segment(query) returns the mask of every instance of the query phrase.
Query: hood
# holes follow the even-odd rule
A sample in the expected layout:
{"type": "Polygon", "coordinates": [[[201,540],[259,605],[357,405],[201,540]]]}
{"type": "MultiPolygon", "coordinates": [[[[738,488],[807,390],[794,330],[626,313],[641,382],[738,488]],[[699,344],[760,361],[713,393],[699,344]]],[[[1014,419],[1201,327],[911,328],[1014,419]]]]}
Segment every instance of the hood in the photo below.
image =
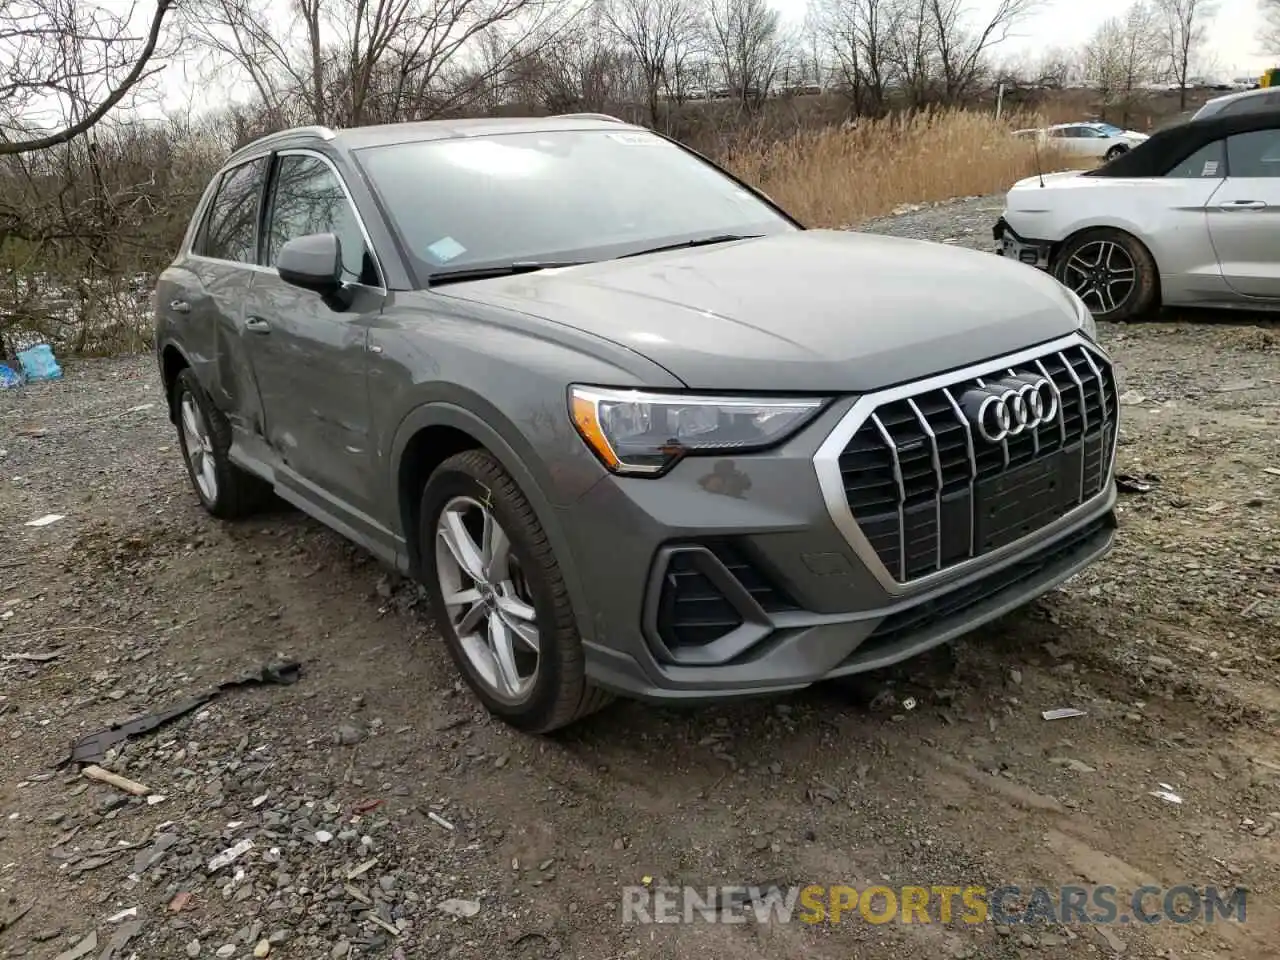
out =
{"type": "Polygon", "coordinates": [[[1068,184],[1082,175],[1086,171],[1080,170],[1070,170],[1051,173],[1047,172],[1042,175],[1035,175],[1016,181],[1011,190],[1042,189],[1040,180],[1043,180],[1043,189],[1054,188],[1059,188],[1068,184]]]}
{"type": "Polygon", "coordinates": [[[1125,130],[1119,135],[1124,139],[1136,142],[1140,142],[1149,139],[1149,135],[1141,132],[1130,130],[1125,130]]]}
{"type": "Polygon", "coordinates": [[[1045,273],[991,254],[934,243],[842,231],[793,231],[772,237],[444,286],[433,292],[504,308],[576,328],[645,355],[694,389],[862,392],[933,374],[1043,342],[1076,330],[1079,321],[1064,288],[1045,273]]]}

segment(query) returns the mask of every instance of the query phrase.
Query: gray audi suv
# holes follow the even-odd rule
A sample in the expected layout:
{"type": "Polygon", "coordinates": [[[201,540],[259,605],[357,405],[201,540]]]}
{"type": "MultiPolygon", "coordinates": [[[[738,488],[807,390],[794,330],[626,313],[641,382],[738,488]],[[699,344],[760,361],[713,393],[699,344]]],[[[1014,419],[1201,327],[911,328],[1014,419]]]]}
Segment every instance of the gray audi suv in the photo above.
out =
{"type": "Polygon", "coordinates": [[[193,489],[208,512],[226,520],[249,513],[273,492],[424,585],[441,636],[462,674],[490,711],[523,730],[547,732],[596,710],[617,694],[658,702],[702,703],[779,692],[895,663],[982,625],[1059,584],[1108,551],[1114,530],[1117,383],[1084,304],[1053,278],[986,254],[923,242],[803,227],[765,196],[679,143],[598,114],[546,118],[439,121],[348,129],[300,128],[269,135],[236,151],[207,186],[176,258],[157,282],[155,340],[161,374],[193,489]]]}

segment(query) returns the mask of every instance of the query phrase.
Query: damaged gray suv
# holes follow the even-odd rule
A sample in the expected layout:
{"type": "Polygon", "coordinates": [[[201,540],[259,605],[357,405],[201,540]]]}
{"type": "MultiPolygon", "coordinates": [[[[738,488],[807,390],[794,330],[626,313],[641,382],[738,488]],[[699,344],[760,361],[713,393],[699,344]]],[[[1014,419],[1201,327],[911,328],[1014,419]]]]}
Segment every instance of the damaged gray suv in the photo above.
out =
{"type": "Polygon", "coordinates": [[[426,586],[440,633],[463,675],[490,711],[524,730],[551,731],[597,709],[617,694],[658,702],[703,702],[784,691],[900,661],[975,628],[1047,591],[1107,552],[1114,534],[1117,384],[1086,307],[1055,279],[981,252],[841,231],[807,230],[761,194],[675,142],[604,116],[576,115],[538,119],[442,121],[341,130],[304,128],[275,133],[235,152],[209,186],[156,295],[156,351],[189,476],[205,509],[221,519],[244,515],[272,491],[426,586]]]}

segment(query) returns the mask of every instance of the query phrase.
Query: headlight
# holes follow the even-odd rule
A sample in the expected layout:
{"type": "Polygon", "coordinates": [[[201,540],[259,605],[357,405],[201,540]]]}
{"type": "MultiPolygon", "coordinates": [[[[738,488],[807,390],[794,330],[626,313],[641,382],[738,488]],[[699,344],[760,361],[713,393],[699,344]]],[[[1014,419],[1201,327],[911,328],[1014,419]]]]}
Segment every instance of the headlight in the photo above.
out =
{"type": "Polygon", "coordinates": [[[1097,341],[1098,337],[1098,333],[1096,321],[1091,312],[1079,296],[1072,292],[1072,296],[1076,302],[1076,306],[1080,320],[1080,325],[1082,330],[1087,337],[1092,340],[1097,341]]]}
{"type": "Polygon", "coordinates": [[[747,398],[648,393],[640,391],[574,386],[569,391],[570,417],[583,440],[609,469],[619,474],[650,475],[661,473],[685,455],[756,451],[780,442],[810,420],[827,402],[819,398],[747,398]]]}
{"type": "Polygon", "coordinates": [[[1096,341],[1098,336],[1096,322],[1090,310],[1076,293],[1065,286],[1061,286],[1076,313],[1081,331],[1090,339],[1096,341]]]}

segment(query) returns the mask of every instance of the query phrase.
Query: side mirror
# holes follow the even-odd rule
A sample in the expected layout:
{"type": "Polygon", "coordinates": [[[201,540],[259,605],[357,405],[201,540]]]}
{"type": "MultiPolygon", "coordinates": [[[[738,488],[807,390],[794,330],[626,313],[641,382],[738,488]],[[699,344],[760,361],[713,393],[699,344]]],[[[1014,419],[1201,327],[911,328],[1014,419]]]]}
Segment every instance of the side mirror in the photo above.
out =
{"type": "Polygon", "coordinates": [[[340,239],[334,233],[322,233],[298,237],[289,241],[281,248],[277,262],[277,271],[283,282],[326,296],[333,294],[342,287],[342,254],[340,239]]]}

